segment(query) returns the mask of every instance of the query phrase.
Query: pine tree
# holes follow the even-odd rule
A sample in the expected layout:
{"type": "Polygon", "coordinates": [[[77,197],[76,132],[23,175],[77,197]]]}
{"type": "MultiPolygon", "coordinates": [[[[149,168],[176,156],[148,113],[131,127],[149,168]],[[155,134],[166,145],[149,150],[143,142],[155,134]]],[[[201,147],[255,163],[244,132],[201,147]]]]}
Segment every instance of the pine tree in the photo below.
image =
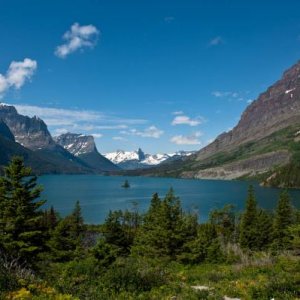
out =
{"type": "Polygon", "coordinates": [[[257,229],[258,227],[257,234],[257,242],[256,249],[259,250],[264,250],[268,249],[272,241],[272,217],[269,213],[264,210],[260,209],[258,212],[257,219],[257,229]]]}
{"type": "Polygon", "coordinates": [[[67,216],[58,222],[57,226],[50,232],[51,237],[47,244],[47,245],[50,250],[49,257],[54,261],[62,262],[70,260],[76,257],[80,256],[83,250],[83,240],[84,234],[86,227],[82,216],[80,204],[78,200],[71,214],[67,216]]]}
{"type": "Polygon", "coordinates": [[[175,259],[183,252],[184,244],[186,243],[196,236],[197,220],[196,216],[185,214],[182,210],[179,198],[175,196],[173,191],[171,188],[164,199],[160,200],[157,194],[154,194],[151,203],[150,207],[144,218],[144,222],[139,232],[132,252],[137,255],[153,257],[167,257],[175,259]]]}
{"type": "Polygon", "coordinates": [[[280,195],[277,207],[275,213],[273,228],[273,232],[274,240],[273,245],[274,249],[279,250],[285,249],[289,247],[291,238],[287,228],[292,225],[294,220],[294,216],[293,209],[291,204],[289,195],[287,190],[284,190],[280,195]]]}
{"type": "Polygon", "coordinates": [[[0,180],[0,247],[11,255],[29,263],[33,262],[36,258],[36,254],[40,253],[43,249],[44,245],[44,234],[42,231],[42,226],[41,221],[43,214],[40,208],[46,201],[38,200],[42,190],[40,186],[37,186],[37,180],[36,176],[32,176],[30,168],[24,166],[23,159],[19,157],[14,157],[9,165],[4,170],[4,175],[0,180]]]}
{"type": "Polygon", "coordinates": [[[224,243],[233,242],[235,239],[235,226],[236,218],[233,205],[229,204],[220,209],[216,209],[211,212],[209,216],[210,223],[216,226],[216,228],[217,232],[220,237],[222,242],[224,243]]]}
{"type": "Polygon", "coordinates": [[[248,191],[248,196],[246,202],[246,206],[245,210],[242,215],[240,225],[240,229],[239,242],[242,248],[247,248],[251,250],[255,250],[256,249],[258,245],[257,240],[258,229],[257,224],[258,216],[257,203],[255,198],[254,189],[252,185],[250,185],[248,191]]]}
{"type": "Polygon", "coordinates": [[[80,203],[79,201],[76,201],[75,206],[71,215],[72,221],[73,219],[72,225],[73,223],[72,234],[75,239],[81,239],[83,234],[85,230],[84,220],[83,220],[81,208],[80,203]]]}

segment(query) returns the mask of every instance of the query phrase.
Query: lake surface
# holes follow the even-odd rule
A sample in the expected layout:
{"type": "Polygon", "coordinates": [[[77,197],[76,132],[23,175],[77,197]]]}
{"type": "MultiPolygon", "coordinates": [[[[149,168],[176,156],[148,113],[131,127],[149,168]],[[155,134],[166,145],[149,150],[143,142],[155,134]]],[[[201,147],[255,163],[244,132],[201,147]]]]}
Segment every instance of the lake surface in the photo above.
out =
{"type": "MultiPolygon", "coordinates": [[[[235,205],[237,210],[241,210],[244,206],[249,182],[241,181],[199,180],[164,178],[134,177],[128,177],[131,186],[128,190],[121,187],[126,178],[121,176],[74,175],[47,175],[39,177],[39,183],[44,186],[44,191],[42,195],[47,201],[46,208],[52,205],[64,216],[71,212],[76,201],[79,200],[82,208],[84,218],[86,223],[103,223],[109,210],[126,209],[132,209],[134,201],[138,203],[139,211],[144,212],[148,207],[153,193],[158,192],[162,198],[172,186],[176,195],[180,197],[184,210],[198,211],[200,221],[205,221],[212,209],[222,207],[226,204],[231,203],[235,205]]],[[[260,206],[266,209],[273,209],[276,205],[280,189],[268,188],[262,188],[256,183],[251,182],[255,188],[257,199],[260,206]]],[[[300,206],[300,191],[292,190],[290,192],[293,204],[299,208],[300,206]]]]}

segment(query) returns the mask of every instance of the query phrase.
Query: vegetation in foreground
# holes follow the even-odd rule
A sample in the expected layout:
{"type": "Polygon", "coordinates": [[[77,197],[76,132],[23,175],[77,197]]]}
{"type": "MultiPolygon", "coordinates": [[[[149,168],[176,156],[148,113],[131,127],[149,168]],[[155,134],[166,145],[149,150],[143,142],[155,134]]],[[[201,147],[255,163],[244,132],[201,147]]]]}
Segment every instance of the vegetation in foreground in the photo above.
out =
{"type": "Polygon", "coordinates": [[[199,224],[197,213],[183,211],[180,202],[171,189],[162,200],[157,193],[153,195],[149,209],[142,215],[135,204],[131,210],[110,212],[104,224],[100,225],[84,225],[79,201],[70,215],[64,218],[60,217],[54,209],[42,210],[43,201],[39,199],[41,188],[36,185],[36,177],[32,176],[29,168],[24,167],[22,159],[14,158],[0,181],[0,299],[182,299],[222,299],[226,296],[244,299],[300,299],[300,212],[291,206],[288,191],[282,191],[275,211],[270,213],[260,209],[257,205],[253,188],[249,187],[245,210],[238,215],[231,204],[211,212],[208,222],[199,224]]]}

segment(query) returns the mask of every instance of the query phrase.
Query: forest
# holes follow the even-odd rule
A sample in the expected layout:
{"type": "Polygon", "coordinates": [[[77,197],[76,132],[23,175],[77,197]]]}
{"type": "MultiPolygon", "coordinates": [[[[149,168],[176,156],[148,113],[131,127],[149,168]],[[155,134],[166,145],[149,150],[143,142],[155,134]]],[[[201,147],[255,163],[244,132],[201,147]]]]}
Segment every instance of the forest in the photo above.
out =
{"type": "Polygon", "coordinates": [[[178,198],[172,188],[163,198],[155,192],[147,210],[140,213],[138,203],[133,203],[131,209],[126,210],[110,211],[104,223],[99,225],[85,224],[79,202],[76,203],[71,214],[62,218],[53,206],[49,209],[44,208],[45,200],[41,199],[42,188],[37,183],[37,177],[33,175],[30,168],[25,166],[21,157],[14,157],[0,179],[0,299],[173,299],[231,299],[226,297],[245,299],[300,299],[300,211],[292,206],[288,190],[282,190],[274,211],[265,211],[258,206],[254,188],[249,186],[244,211],[238,211],[230,203],[222,208],[211,211],[208,220],[202,223],[197,211],[184,211],[178,198]]]}

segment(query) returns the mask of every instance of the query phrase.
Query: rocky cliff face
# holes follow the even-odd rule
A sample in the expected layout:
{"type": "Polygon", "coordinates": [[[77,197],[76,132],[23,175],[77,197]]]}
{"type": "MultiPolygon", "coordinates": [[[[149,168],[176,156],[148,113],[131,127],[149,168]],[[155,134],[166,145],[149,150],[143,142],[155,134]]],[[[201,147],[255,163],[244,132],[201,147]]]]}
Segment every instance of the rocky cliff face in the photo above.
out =
{"type": "Polygon", "coordinates": [[[18,113],[14,106],[5,105],[1,104],[0,107],[0,117],[7,125],[14,136],[15,140],[23,146],[29,149],[33,150],[37,150],[51,148],[55,147],[55,143],[52,138],[47,128],[46,124],[42,120],[37,117],[30,118],[30,117],[18,114],[18,113]]]}
{"type": "Polygon", "coordinates": [[[67,150],[71,153],[76,156],[87,153],[96,152],[97,150],[94,140],[93,136],[89,135],[85,135],[72,133],[66,133],[54,138],[56,142],[67,150]]]}
{"type": "Polygon", "coordinates": [[[247,108],[242,115],[240,121],[234,129],[226,133],[221,134],[215,141],[198,152],[197,159],[202,160],[218,152],[231,150],[244,143],[251,141],[256,141],[271,134],[280,129],[292,125],[300,120],[300,61],[284,73],[282,78],[264,92],[251,104],[247,108]]]}
{"type": "MultiPolygon", "coordinates": [[[[73,155],[55,142],[50,134],[44,121],[36,117],[31,118],[18,113],[14,106],[4,104],[0,104],[0,119],[6,125],[2,125],[2,131],[6,133],[6,139],[8,134],[7,127],[12,135],[16,143],[11,144],[2,147],[10,148],[4,151],[7,153],[6,158],[3,162],[9,159],[10,155],[15,155],[16,151],[26,160],[27,152],[32,159],[30,159],[31,165],[36,173],[91,173],[95,171],[78,158],[73,155]],[[25,149],[30,151],[22,151],[25,149]],[[22,146],[21,149],[18,145],[22,146]]],[[[5,155],[4,152],[0,154],[5,155]]],[[[11,135],[10,138],[12,140],[11,135]]]]}
{"type": "Polygon", "coordinates": [[[56,143],[63,147],[66,150],[72,154],[77,157],[85,163],[91,168],[97,171],[115,171],[120,169],[106,158],[99,153],[95,144],[94,137],[90,135],[86,135],[71,133],[67,133],[59,136],[55,138],[56,143]]]}

